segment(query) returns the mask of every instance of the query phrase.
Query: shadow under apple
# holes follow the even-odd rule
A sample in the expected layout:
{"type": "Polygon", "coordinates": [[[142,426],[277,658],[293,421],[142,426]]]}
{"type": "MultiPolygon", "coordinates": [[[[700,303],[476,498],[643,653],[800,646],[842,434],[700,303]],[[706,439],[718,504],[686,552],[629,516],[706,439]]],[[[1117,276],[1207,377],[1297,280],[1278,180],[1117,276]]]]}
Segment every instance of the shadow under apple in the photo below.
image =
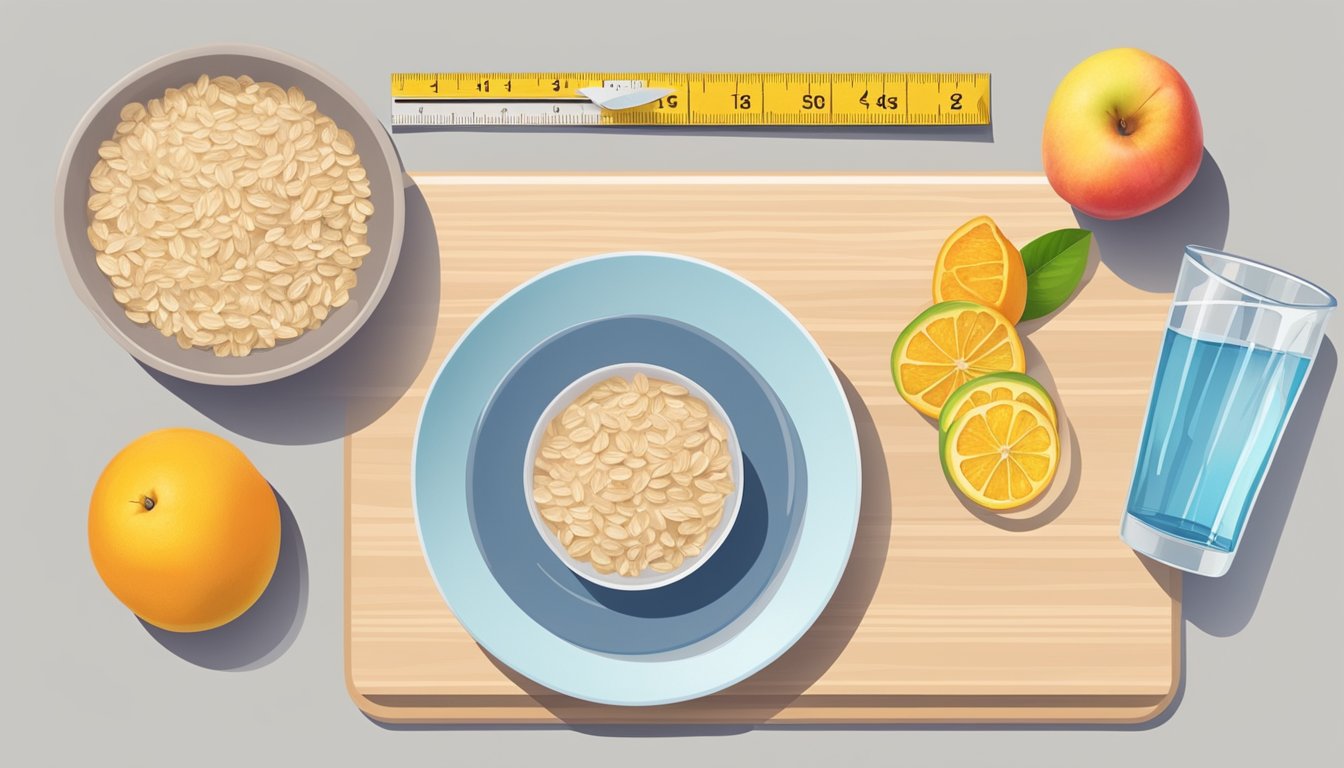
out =
{"type": "Polygon", "coordinates": [[[1123,220],[1104,220],[1095,218],[1075,208],[1074,213],[1079,226],[1093,232],[1100,260],[1113,272],[1132,286],[1151,292],[1171,292],[1174,288],[1185,245],[1195,244],[1217,249],[1224,248],[1229,221],[1229,198],[1223,174],[1211,154],[1205,148],[1197,175],[1182,193],[1162,207],[1143,215],[1123,220]]]}

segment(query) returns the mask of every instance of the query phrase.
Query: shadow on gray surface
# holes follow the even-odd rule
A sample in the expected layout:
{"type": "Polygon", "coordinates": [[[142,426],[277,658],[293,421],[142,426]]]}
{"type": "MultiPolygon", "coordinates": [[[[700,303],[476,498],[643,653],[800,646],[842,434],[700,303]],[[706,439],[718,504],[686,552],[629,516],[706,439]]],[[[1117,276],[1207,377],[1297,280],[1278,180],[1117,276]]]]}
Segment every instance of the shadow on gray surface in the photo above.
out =
{"type": "Polygon", "coordinates": [[[334,440],[365,427],[388,409],[405,392],[420,371],[428,355],[437,320],[440,286],[439,248],[433,220],[422,192],[413,186],[406,189],[406,221],[402,251],[393,277],[380,303],[363,327],[332,355],[312,367],[276,381],[247,386],[214,386],[181,380],[141,365],[148,374],[179,398],[221,426],[246,437],[274,444],[313,444],[334,440]]]}
{"type": "Polygon", "coordinates": [[[233,621],[216,629],[192,633],[179,633],[162,629],[141,621],[146,631],[165,648],[186,661],[207,669],[242,671],[263,667],[280,657],[292,644],[301,628],[306,612],[308,597],[308,568],[303,538],[291,508],[277,492],[281,521],[281,540],[278,561],[270,583],[254,605],[233,621]]]}
{"type": "Polygon", "coordinates": [[[947,141],[993,143],[993,126],[954,125],[949,126],[740,126],[686,127],[656,126],[498,126],[486,128],[460,128],[433,126],[399,126],[392,129],[395,135],[430,133],[544,133],[549,134],[638,135],[653,137],[679,136],[811,139],[913,141],[947,141]]]}
{"type": "MultiPolygon", "coordinates": [[[[1223,638],[1238,633],[1249,623],[1257,607],[1292,505],[1320,420],[1325,401],[1336,376],[1337,353],[1331,339],[1325,338],[1266,475],[1230,570],[1221,578],[1207,578],[1190,575],[1185,577],[1183,606],[1185,618],[1203,631],[1223,638]]],[[[1334,514],[1335,509],[1319,508],[1298,513],[1334,514]]]]}
{"type": "Polygon", "coordinates": [[[1181,674],[1176,690],[1163,710],[1149,720],[1137,723],[934,723],[826,725],[795,725],[787,724],[762,726],[762,730],[805,731],[1039,731],[1114,731],[1125,732],[1148,731],[1162,726],[1174,717],[1182,704],[1186,687],[1185,663],[1186,653],[1186,640],[1184,623],[1181,627],[1179,658],[1181,674]]]}
{"type": "Polygon", "coordinates": [[[1185,245],[1196,244],[1221,250],[1225,243],[1229,219],[1229,199],[1223,173],[1206,148],[1198,173],[1187,189],[1169,203],[1149,213],[1130,219],[1114,221],[1100,220],[1074,209],[1078,226],[1093,231],[1101,260],[1119,277],[1135,287],[1151,292],[1169,292],[1173,290],[1185,245]]]}
{"type": "MultiPolygon", "coordinates": [[[[892,500],[884,450],[872,415],[847,376],[832,363],[853,412],[859,439],[863,485],[857,535],[851,557],[834,595],[810,631],[778,659],[751,678],[751,686],[779,692],[777,696],[752,696],[752,710],[775,712],[786,707],[829,668],[848,644],[873,598],[884,567],[890,535],[892,500]]],[[[660,736],[708,736],[744,733],[760,726],[754,724],[702,725],[587,724],[573,721],[555,725],[515,726],[389,723],[365,715],[368,720],[387,730],[544,730],[561,728],[598,736],[621,737],[660,736]]],[[[568,711],[591,711],[592,705],[556,693],[521,676],[493,657],[489,659],[524,692],[549,709],[560,721],[566,721],[568,711]]],[[[677,708],[694,708],[695,702],[667,705],[673,718],[677,708]]],[[[722,695],[732,696],[736,687],[729,687],[722,695]]]]}

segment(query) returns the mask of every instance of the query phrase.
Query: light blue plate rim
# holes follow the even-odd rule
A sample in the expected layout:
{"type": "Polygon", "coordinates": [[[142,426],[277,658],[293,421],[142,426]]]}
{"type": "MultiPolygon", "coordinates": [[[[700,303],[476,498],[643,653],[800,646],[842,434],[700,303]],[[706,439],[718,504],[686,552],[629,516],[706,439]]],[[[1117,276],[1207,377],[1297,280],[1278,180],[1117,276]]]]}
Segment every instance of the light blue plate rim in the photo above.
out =
{"type": "Polygon", "coordinates": [[[731,272],[704,261],[675,254],[639,251],[604,254],[563,264],[539,274],[506,294],[472,324],[452,349],[433,380],[418,422],[413,447],[412,478],[415,518],[422,549],[439,591],[463,627],[484,649],[517,672],[557,692],[597,703],[631,706],[668,704],[708,695],[748,677],[778,658],[808,630],[830,599],[846,567],[857,530],[862,482],[857,432],[847,398],[826,356],[800,323],[768,294],[731,272]],[[475,540],[466,505],[467,452],[477,419],[497,384],[519,358],[555,332],[583,322],[621,314],[657,314],[699,327],[734,349],[769,382],[792,419],[806,457],[807,505],[792,557],[754,611],[755,615],[730,637],[699,652],[626,656],[597,653],[557,638],[516,606],[490,574],[475,540]],[[471,374],[454,378],[452,393],[439,387],[446,373],[457,365],[471,374]],[[427,433],[431,419],[439,428],[427,433]]]}

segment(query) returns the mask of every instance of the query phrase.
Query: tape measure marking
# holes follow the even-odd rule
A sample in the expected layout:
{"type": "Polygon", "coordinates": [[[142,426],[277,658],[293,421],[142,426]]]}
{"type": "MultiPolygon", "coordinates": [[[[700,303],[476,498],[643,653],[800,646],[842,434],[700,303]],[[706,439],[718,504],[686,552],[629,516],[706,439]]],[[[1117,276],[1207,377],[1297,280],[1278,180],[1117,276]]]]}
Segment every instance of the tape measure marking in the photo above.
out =
{"type": "Polygon", "coordinates": [[[777,125],[987,125],[991,123],[990,76],[986,73],[630,73],[554,72],[546,73],[397,73],[392,75],[392,125],[469,126],[514,125],[666,125],[670,126],[777,125]],[[673,93],[650,104],[619,111],[603,110],[577,93],[580,88],[617,86],[667,88],[673,93]]]}

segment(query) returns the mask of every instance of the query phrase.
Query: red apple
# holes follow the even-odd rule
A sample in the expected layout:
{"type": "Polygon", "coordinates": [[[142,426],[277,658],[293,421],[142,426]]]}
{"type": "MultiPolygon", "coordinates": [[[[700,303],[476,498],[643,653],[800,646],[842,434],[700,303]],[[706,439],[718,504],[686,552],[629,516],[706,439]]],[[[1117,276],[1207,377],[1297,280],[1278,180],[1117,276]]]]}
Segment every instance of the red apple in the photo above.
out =
{"type": "Polygon", "coordinates": [[[1066,201],[1094,218],[1113,220],[1133,217],[1154,210],[1180,194],[1196,176],[1202,158],[1203,144],[1202,124],[1192,91],[1179,73],[1166,61],[1135,48],[1117,48],[1092,55],[1068,73],[1055,91],[1045,121],[1042,152],[1045,172],[1054,190],[1066,201]]]}

